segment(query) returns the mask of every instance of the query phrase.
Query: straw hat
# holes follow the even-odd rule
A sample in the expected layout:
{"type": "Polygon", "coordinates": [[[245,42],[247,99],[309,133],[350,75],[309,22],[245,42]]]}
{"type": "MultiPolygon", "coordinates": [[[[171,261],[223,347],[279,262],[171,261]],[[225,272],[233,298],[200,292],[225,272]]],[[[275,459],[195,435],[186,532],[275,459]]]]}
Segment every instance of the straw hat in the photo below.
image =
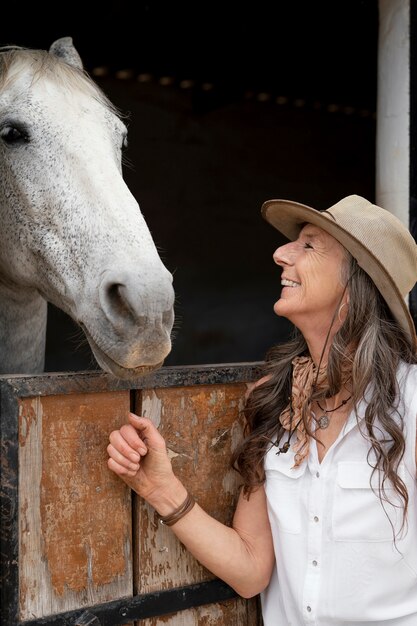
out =
{"type": "Polygon", "coordinates": [[[405,298],[417,282],[417,246],[411,234],[398,218],[386,210],[357,195],[352,195],[344,198],[325,211],[321,212],[299,203],[287,200],[268,200],[262,206],[262,216],[290,240],[295,240],[305,223],[314,224],[330,234],[344,246],[357,261],[359,265],[371,278],[388,305],[394,317],[406,332],[416,347],[417,341],[415,327],[406,303],[405,298]]]}

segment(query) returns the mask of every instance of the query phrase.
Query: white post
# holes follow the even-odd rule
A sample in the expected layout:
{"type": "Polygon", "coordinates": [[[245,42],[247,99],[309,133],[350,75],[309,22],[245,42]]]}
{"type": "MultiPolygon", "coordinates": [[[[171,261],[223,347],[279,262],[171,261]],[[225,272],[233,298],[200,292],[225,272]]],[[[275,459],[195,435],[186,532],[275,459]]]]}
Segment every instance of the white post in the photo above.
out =
{"type": "Polygon", "coordinates": [[[409,228],[409,210],[410,124],[410,0],[379,0],[378,76],[377,91],[376,165],[376,203],[393,213],[409,228]]]}

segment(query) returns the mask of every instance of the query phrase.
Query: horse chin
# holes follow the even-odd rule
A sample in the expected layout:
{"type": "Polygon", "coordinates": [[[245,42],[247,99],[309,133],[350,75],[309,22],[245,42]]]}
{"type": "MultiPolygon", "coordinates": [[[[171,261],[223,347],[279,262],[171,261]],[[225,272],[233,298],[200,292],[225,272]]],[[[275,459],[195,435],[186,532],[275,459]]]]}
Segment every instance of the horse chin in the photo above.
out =
{"type": "Polygon", "coordinates": [[[101,368],[105,371],[120,379],[134,379],[145,375],[159,368],[163,365],[163,361],[160,362],[154,365],[139,366],[134,368],[125,368],[114,361],[102,352],[99,357],[96,350],[93,350],[94,355],[101,368]]]}
{"type": "Polygon", "coordinates": [[[152,365],[146,365],[130,368],[123,367],[106,354],[92,339],[84,327],[84,330],[95,358],[99,366],[106,372],[120,379],[132,379],[143,376],[161,367],[164,361],[162,361],[152,365]]]}

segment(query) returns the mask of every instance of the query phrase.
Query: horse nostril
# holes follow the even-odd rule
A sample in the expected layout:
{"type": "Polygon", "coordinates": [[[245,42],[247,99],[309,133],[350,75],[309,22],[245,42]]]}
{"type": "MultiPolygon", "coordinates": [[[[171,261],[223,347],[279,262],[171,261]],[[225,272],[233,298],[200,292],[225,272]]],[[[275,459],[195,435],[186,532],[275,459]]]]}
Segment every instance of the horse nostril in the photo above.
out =
{"type": "Polygon", "coordinates": [[[115,315],[118,317],[125,317],[127,313],[128,315],[133,316],[133,312],[129,306],[128,303],[123,294],[123,290],[125,287],[125,285],[117,283],[107,285],[107,298],[108,304],[113,315],[115,315]]]}
{"type": "Polygon", "coordinates": [[[172,298],[172,287],[169,283],[157,280],[146,280],[120,272],[107,271],[101,282],[99,289],[99,299],[103,313],[112,326],[120,333],[134,330],[150,332],[157,328],[157,333],[171,331],[174,320],[174,310],[170,306],[172,298]]]}

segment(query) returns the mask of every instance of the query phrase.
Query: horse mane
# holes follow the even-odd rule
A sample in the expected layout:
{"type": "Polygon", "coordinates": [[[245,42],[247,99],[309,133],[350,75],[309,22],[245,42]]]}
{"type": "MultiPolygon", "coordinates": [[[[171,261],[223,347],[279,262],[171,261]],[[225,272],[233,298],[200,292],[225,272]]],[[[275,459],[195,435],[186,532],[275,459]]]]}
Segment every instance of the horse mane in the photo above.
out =
{"type": "Polygon", "coordinates": [[[15,46],[0,47],[0,91],[17,80],[21,71],[29,67],[33,73],[33,82],[43,78],[49,78],[60,84],[63,88],[71,91],[76,90],[89,94],[119,117],[123,117],[121,113],[92,79],[84,69],[71,66],[57,56],[44,50],[37,50],[15,46]]]}

